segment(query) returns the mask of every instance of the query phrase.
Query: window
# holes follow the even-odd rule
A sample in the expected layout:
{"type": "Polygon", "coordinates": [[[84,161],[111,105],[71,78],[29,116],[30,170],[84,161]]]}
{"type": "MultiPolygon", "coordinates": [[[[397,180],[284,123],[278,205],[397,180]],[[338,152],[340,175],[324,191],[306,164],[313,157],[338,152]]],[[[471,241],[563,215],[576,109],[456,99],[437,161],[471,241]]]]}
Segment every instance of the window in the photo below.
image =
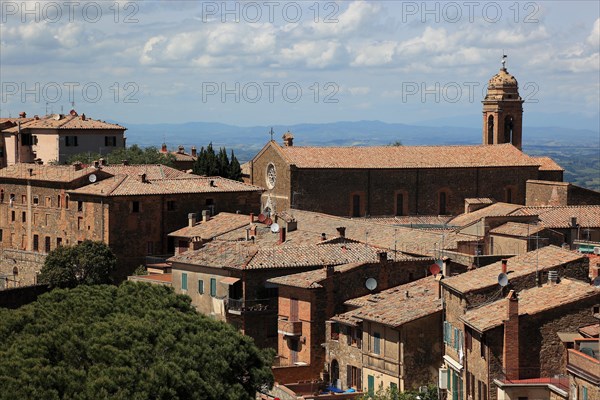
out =
{"type": "Polygon", "coordinates": [[[82,230],[83,228],[83,219],[82,217],[78,217],[77,222],[77,228],[78,230],[82,230]]]}
{"type": "Polygon", "coordinates": [[[21,144],[24,146],[30,146],[34,144],[34,140],[32,134],[28,133],[22,133],[21,136],[21,144]]]}
{"type": "Polygon", "coordinates": [[[172,211],[176,210],[176,202],[172,200],[168,201],[167,202],[167,211],[172,211]]]}
{"type": "Polygon", "coordinates": [[[372,375],[368,375],[368,392],[369,396],[374,396],[375,391],[374,376],[372,375]]]}
{"type": "Polygon", "coordinates": [[[2,241],[3,235],[3,231],[4,230],[0,229],[0,243],[2,241]]]}
{"type": "Polygon", "coordinates": [[[65,208],[68,209],[69,207],[69,196],[67,195],[65,195],[65,208]]]}
{"type": "Polygon", "coordinates": [[[397,216],[401,216],[404,215],[404,193],[396,193],[396,214],[397,216]]]}
{"type": "Polygon", "coordinates": [[[77,201],[77,210],[78,212],[82,212],[83,210],[83,201],[77,201]]]}
{"type": "Polygon", "coordinates": [[[487,347],[485,335],[482,334],[480,338],[480,356],[484,359],[486,359],[487,347]]]}
{"type": "Polygon", "coordinates": [[[49,224],[50,218],[50,214],[45,214],[45,225],[48,226],[49,224]]]}
{"type": "Polygon", "coordinates": [[[4,189],[0,190],[0,203],[3,203],[4,201],[4,190],[2,190],[4,189]]]}
{"type": "Polygon", "coordinates": [[[56,242],[57,247],[60,247],[62,244],[62,239],[61,237],[57,237],[56,242]]]}
{"type": "Polygon", "coordinates": [[[380,333],[376,332],[374,332],[373,335],[373,353],[378,355],[381,354],[381,340],[380,333]]]}
{"type": "Polygon", "coordinates": [[[22,212],[22,222],[25,223],[26,221],[26,212],[22,212]]]}
{"type": "Polygon", "coordinates": [[[588,400],[588,392],[587,387],[583,386],[582,386],[581,390],[582,394],[581,396],[581,400],[588,400]]]}
{"type": "Polygon", "coordinates": [[[11,222],[15,222],[16,216],[16,215],[15,211],[12,211],[11,214],[11,222]]]}
{"type": "Polygon", "coordinates": [[[65,139],[65,144],[67,147],[71,146],[75,147],[78,146],[78,137],[76,136],[66,136],[65,139]]]}
{"type": "Polygon", "coordinates": [[[187,273],[182,273],[181,278],[181,289],[183,290],[187,290],[188,287],[187,282],[187,277],[188,279],[187,273]]]}
{"type": "Polygon", "coordinates": [[[47,207],[51,207],[52,203],[51,205],[51,197],[45,197],[45,206],[47,207]]]}
{"type": "Polygon", "coordinates": [[[205,201],[205,205],[209,206],[214,205],[214,199],[210,198],[207,198],[205,201]]]}
{"type": "Polygon", "coordinates": [[[61,206],[61,195],[58,195],[57,198],[57,207],[60,208],[61,206]]]}
{"type": "Polygon", "coordinates": [[[39,205],[39,198],[38,196],[34,196],[33,199],[33,205],[37,205],[35,206],[39,205]]]}
{"type": "Polygon", "coordinates": [[[48,236],[46,236],[45,239],[45,245],[44,249],[45,253],[49,253],[51,249],[51,238],[48,236]]]}
{"type": "Polygon", "coordinates": [[[438,211],[439,215],[446,215],[447,213],[447,193],[443,191],[442,191],[440,192],[439,193],[439,204],[438,211]]]}
{"type": "Polygon", "coordinates": [[[105,136],[105,146],[108,147],[115,147],[116,145],[116,140],[117,140],[116,136],[105,136]]]}
{"type": "Polygon", "coordinates": [[[361,198],[360,194],[355,194],[353,195],[352,196],[352,217],[360,217],[361,215],[361,198]]]}
{"type": "Polygon", "coordinates": [[[443,327],[443,331],[444,343],[448,345],[450,345],[452,341],[451,340],[451,335],[452,325],[449,323],[445,321],[444,320],[443,327]]]}
{"type": "Polygon", "coordinates": [[[331,326],[331,339],[334,340],[339,340],[339,325],[336,323],[332,323],[331,326]]]}
{"type": "Polygon", "coordinates": [[[36,234],[34,234],[33,237],[33,251],[38,251],[39,249],[39,236],[36,234]]]}
{"type": "Polygon", "coordinates": [[[132,212],[135,213],[139,213],[140,211],[140,202],[138,201],[133,201],[132,204],[132,212]]]}
{"type": "Polygon", "coordinates": [[[204,281],[202,280],[198,280],[198,293],[200,294],[204,294],[204,281]]]}
{"type": "Polygon", "coordinates": [[[487,144],[494,144],[494,139],[493,135],[494,127],[494,117],[491,115],[489,115],[488,120],[488,135],[487,144]]]}
{"type": "Polygon", "coordinates": [[[210,293],[211,297],[216,297],[217,295],[216,278],[210,278],[210,293]]]}
{"type": "Polygon", "coordinates": [[[26,195],[22,195],[22,204],[27,204],[27,197],[26,195]]]}
{"type": "Polygon", "coordinates": [[[3,158],[4,156],[4,148],[2,147],[0,147],[0,158],[3,158]]]}
{"type": "Polygon", "coordinates": [[[506,203],[512,203],[512,189],[509,187],[508,186],[505,190],[505,199],[506,203]]]}

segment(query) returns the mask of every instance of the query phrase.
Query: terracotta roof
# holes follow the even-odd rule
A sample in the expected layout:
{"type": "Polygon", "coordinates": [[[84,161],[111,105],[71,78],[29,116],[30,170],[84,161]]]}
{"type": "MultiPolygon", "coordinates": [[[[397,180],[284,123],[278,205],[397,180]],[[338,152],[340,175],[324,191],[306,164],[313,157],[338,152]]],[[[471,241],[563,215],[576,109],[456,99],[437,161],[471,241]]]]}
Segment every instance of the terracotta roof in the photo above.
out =
{"type": "Polygon", "coordinates": [[[172,273],[166,273],[164,274],[157,274],[139,275],[135,275],[128,277],[128,280],[151,283],[159,283],[165,285],[172,285],[172,273]]]}
{"type": "MultiPolygon", "coordinates": [[[[326,270],[324,268],[316,270],[308,271],[270,279],[269,282],[284,286],[289,286],[293,287],[314,289],[323,287],[320,283],[326,279],[326,270]]],[[[342,274],[367,264],[363,262],[358,263],[353,263],[340,265],[334,267],[334,272],[342,274]]],[[[413,257],[402,255],[401,254],[394,258],[394,261],[409,261],[413,260],[417,261],[428,259],[421,257],[413,257]]],[[[388,257],[393,257],[393,254],[388,257]]]]}
{"type": "Polygon", "coordinates": [[[595,337],[599,337],[600,331],[600,323],[595,323],[597,324],[586,325],[588,326],[581,327],[578,329],[580,333],[582,333],[584,336],[593,338],[595,337]]]}
{"type": "Polygon", "coordinates": [[[528,237],[544,230],[548,229],[543,226],[539,224],[531,224],[512,222],[508,222],[495,228],[490,230],[490,234],[498,234],[510,236],[523,237],[528,237]]]}
{"type": "Polygon", "coordinates": [[[361,244],[349,243],[344,245],[334,244],[290,246],[262,247],[252,243],[252,241],[234,242],[218,240],[213,240],[197,250],[193,250],[171,257],[168,261],[179,263],[219,268],[260,269],[303,267],[316,267],[326,265],[336,265],[357,262],[374,262],[378,260],[377,249],[361,244]]]}
{"type": "Polygon", "coordinates": [[[461,227],[469,225],[485,217],[500,216],[505,216],[510,214],[524,206],[509,203],[499,202],[471,212],[459,215],[449,221],[448,224],[461,227]]]}
{"type": "MultiPolygon", "coordinates": [[[[117,124],[106,123],[106,122],[89,118],[82,119],[82,116],[65,115],[58,119],[57,120],[56,115],[46,116],[36,120],[31,118],[26,124],[21,124],[21,130],[26,129],[51,129],[66,130],[70,129],[83,130],[87,129],[98,130],[103,130],[107,129],[112,130],[126,130],[126,128],[117,124]]],[[[18,132],[18,126],[14,126],[14,127],[6,129],[2,132],[14,133],[18,132]]]]}
{"type": "Polygon", "coordinates": [[[248,215],[228,213],[223,212],[211,217],[207,222],[200,221],[191,227],[187,226],[183,228],[168,234],[168,236],[193,238],[197,237],[208,240],[243,226],[249,226],[250,222],[250,216],[248,215]]]}
{"type": "Polygon", "coordinates": [[[277,146],[289,163],[294,165],[298,168],[336,168],[351,169],[358,168],[381,169],[441,168],[520,166],[539,166],[539,162],[520,151],[510,144],[504,144],[492,146],[485,145],[471,146],[400,146],[346,147],[309,147],[289,146],[281,147],[273,142],[273,146],[277,146]]]}
{"type": "Polygon", "coordinates": [[[447,216],[431,215],[413,215],[411,216],[400,216],[380,217],[356,218],[357,219],[363,219],[363,220],[381,223],[389,225],[393,225],[417,227],[417,228],[429,225],[443,226],[452,218],[447,216]]]}
{"type": "MultiPolygon", "coordinates": [[[[508,275],[509,281],[516,277],[525,276],[533,273],[537,270],[541,271],[551,269],[564,264],[578,260],[583,260],[584,256],[575,252],[563,249],[556,246],[551,245],[513,257],[508,260],[508,275]]],[[[498,276],[502,270],[501,260],[487,266],[478,268],[456,276],[446,278],[442,282],[443,285],[462,293],[466,293],[489,287],[498,285],[498,276]]]]}
{"type": "MultiPolygon", "coordinates": [[[[353,304],[361,306],[359,308],[337,316],[331,319],[341,322],[357,320],[367,320],[393,327],[399,326],[442,310],[442,302],[437,295],[436,288],[439,282],[432,276],[427,277],[404,285],[397,286],[378,293],[368,295],[354,300],[353,304]]],[[[350,300],[345,304],[351,304],[350,300]]]]}
{"type": "Polygon", "coordinates": [[[174,151],[170,153],[174,155],[176,161],[184,162],[186,161],[191,162],[196,161],[197,157],[193,156],[190,154],[183,152],[183,153],[178,151],[174,151]]]}
{"type": "Polygon", "coordinates": [[[532,156],[533,159],[540,163],[540,167],[539,170],[542,171],[564,171],[564,169],[551,158],[549,157],[544,156],[538,157],[534,157],[532,156]]]}
{"type": "Polygon", "coordinates": [[[352,219],[307,211],[299,210],[287,210],[298,222],[298,229],[319,233],[323,232],[328,235],[337,236],[337,227],[346,227],[345,237],[350,239],[369,244],[380,248],[418,255],[435,256],[441,248],[452,250],[457,248],[457,242],[463,240],[472,240],[472,236],[465,235],[454,232],[439,232],[388,225],[363,219],[352,219]]]}
{"type": "Polygon", "coordinates": [[[129,175],[138,176],[142,174],[146,174],[147,179],[153,180],[162,179],[188,179],[191,177],[197,177],[197,175],[191,175],[171,167],[159,164],[128,165],[118,164],[104,166],[100,169],[113,175],[129,175]]]}
{"type": "Polygon", "coordinates": [[[501,68],[499,72],[492,77],[488,82],[488,87],[494,87],[501,86],[499,87],[510,86],[518,86],[516,78],[508,72],[506,68],[501,68]]]}
{"type": "Polygon", "coordinates": [[[74,194],[82,194],[102,196],[124,196],[147,195],[176,194],[203,193],[242,192],[247,192],[262,191],[263,189],[259,187],[219,177],[204,177],[189,175],[185,178],[159,179],[154,180],[147,178],[144,183],[138,175],[116,175],[116,176],[88,185],[70,192],[74,194]]]}
{"type": "Polygon", "coordinates": [[[512,215],[538,215],[541,225],[548,228],[558,229],[571,228],[571,218],[576,217],[579,226],[585,228],[600,228],[600,205],[588,205],[586,206],[552,206],[530,207],[523,207],[513,212],[512,215]]]}
{"type": "MultiPolygon", "coordinates": [[[[534,315],[561,306],[573,303],[586,298],[599,296],[600,290],[588,284],[578,281],[566,278],[562,278],[559,284],[546,284],[540,287],[536,287],[518,292],[519,304],[519,315],[534,315]]],[[[461,318],[466,324],[481,332],[494,328],[503,324],[507,314],[506,306],[508,301],[505,298],[472,310],[467,311],[461,318]]]]}
{"type": "Polygon", "coordinates": [[[93,167],[83,168],[77,171],[75,166],[68,165],[44,165],[19,163],[8,166],[4,168],[0,169],[0,179],[25,179],[35,181],[64,182],[71,182],[82,177],[93,173],[97,173],[97,169],[93,167]],[[30,175],[30,170],[32,171],[30,175]]]}

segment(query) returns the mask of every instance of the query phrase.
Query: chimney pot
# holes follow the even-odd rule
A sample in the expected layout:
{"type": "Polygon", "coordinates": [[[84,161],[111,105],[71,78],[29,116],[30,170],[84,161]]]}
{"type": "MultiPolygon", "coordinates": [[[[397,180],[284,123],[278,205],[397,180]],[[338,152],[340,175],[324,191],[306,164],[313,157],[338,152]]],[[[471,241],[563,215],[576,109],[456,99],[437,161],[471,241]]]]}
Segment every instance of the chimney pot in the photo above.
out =
{"type": "Polygon", "coordinates": [[[99,161],[100,166],[105,166],[106,164],[106,160],[104,158],[100,158],[99,161]]]}
{"type": "Polygon", "coordinates": [[[210,180],[209,185],[210,183],[210,187],[215,187],[216,185],[215,186],[215,182],[214,180],[210,180]]]}
{"type": "Polygon", "coordinates": [[[321,240],[323,241],[327,240],[327,236],[326,233],[321,233],[321,240]]]}
{"type": "Polygon", "coordinates": [[[387,262],[387,252],[383,252],[383,251],[378,253],[379,261],[381,263],[387,262]]]}
{"type": "Polygon", "coordinates": [[[129,165],[129,161],[125,159],[126,160],[122,160],[122,164],[125,166],[128,166],[129,165]]]}
{"type": "Polygon", "coordinates": [[[340,237],[345,238],[345,235],[346,227],[340,227],[336,228],[340,237]]]}
{"type": "Polygon", "coordinates": [[[178,147],[178,153],[184,153],[184,146],[180,145],[178,147]]]}
{"type": "Polygon", "coordinates": [[[285,243],[286,239],[286,228],[282,227],[281,226],[279,233],[279,244],[281,244],[285,243]]]}
{"type": "Polygon", "coordinates": [[[253,223],[254,221],[254,213],[250,213],[250,223],[253,223]]]}
{"type": "Polygon", "coordinates": [[[163,143],[161,147],[161,152],[163,153],[167,153],[168,149],[167,151],[167,147],[166,143],[163,143]]]}
{"type": "Polygon", "coordinates": [[[202,213],[202,218],[203,222],[206,222],[210,220],[210,211],[208,210],[203,210],[202,213]]]}
{"type": "Polygon", "coordinates": [[[192,157],[196,157],[197,155],[197,150],[195,146],[192,146],[191,149],[191,155],[192,157]]]}
{"type": "Polygon", "coordinates": [[[288,131],[282,136],[283,140],[284,146],[288,147],[292,147],[293,145],[293,141],[294,137],[292,133],[288,131]]]}
{"type": "Polygon", "coordinates": [[[19,115],[20,118],[26,118],[26,112],[20,112],[19,115]]]}
{"type": "Polygon", "coordinates": [[[507,274],[507,261],[509,260],[505,259],[503,259],[501,260],[502,266],[502,273],[507,274]]]}
{"type": "Polygon", "coordinates": [[[140,176],[141,180],[141,182],[146,183],[147,181],[147,177],[146,173],[142,173],[140,176]]]}
{"type": "Polygon", "coordinates": [[[334,265],[327,265],[325,266],[326,272],[326,277],[328,278],[334,275],[335,269],[334,265]]]}
{"type": "Polygon", "coordinates": [[[82,113],[81,116],[81,120],[84,121],[86,120],[86,117],[84,113],[82,113]]]}

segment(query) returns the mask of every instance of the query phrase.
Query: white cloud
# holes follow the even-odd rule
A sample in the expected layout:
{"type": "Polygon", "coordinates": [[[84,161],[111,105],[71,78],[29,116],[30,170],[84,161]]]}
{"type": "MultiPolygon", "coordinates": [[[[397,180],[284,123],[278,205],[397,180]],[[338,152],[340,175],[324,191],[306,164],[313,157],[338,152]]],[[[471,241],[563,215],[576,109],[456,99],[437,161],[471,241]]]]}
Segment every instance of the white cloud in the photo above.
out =
{"type": "Polygon", "coordinates": [[[587,39],[587,43],[591,45],[593,48],[598,49],[599,46],[600,48],[600,18],[597,18],[595,22],[592,30],[590,34],[587,39]]]}

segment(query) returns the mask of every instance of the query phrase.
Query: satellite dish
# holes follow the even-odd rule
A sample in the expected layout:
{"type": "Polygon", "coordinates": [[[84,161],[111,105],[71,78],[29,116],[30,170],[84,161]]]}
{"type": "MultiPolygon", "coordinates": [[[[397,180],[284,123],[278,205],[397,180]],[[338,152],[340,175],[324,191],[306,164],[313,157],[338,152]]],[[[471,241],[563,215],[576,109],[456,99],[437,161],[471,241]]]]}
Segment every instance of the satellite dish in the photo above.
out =
{"type": "Polygon", "coordinates": [[[501,287],[504,287],[508,285],[508,278],[507,274],[503,273],[502,273],[498,275],[498,282],[501,287]]]}
{"type": "Polygon", "coordinates": [[[97,176],[94,174],[90,174],[88,178],[91,183],[95,183],[97,180],[97,176]]]}
{"type": "Polygon", "coordinates": [[[257,218],[260,223],[264,223],[267,217],[263,214],[261,214],[263,213],[259,214],[257,218]]]}
{"type": "Polygon", "coordinates": [[[596,287],[600,287],[600,276],[597,276],[593,281],[593,285],[596,287]]]}
{"type": "Polygon", "coordinates": [[[267,217],[264,221],[265,225],[270,226],[274,223],[273,222],[271,218],[267,217]]]}
{"type": "Polygon", "coordinates": [[[441,270],[439,265],[435,263],[430,266],[429,270],[432,275],[437,275],[441,270]]]}
{"type": "Polygon", "coordinates": [[[280,229],[280,228],[279,224],[275,223],[274,222],[271,226],[271,232],[274,233],[278,233],[280,229]]]}
{"type": "Polygon", "coordinates": [[[377,287],[377,281],[373,278],[368,278],[365,283],[366,288],[371,291],[375,290],[377,287]]]}

